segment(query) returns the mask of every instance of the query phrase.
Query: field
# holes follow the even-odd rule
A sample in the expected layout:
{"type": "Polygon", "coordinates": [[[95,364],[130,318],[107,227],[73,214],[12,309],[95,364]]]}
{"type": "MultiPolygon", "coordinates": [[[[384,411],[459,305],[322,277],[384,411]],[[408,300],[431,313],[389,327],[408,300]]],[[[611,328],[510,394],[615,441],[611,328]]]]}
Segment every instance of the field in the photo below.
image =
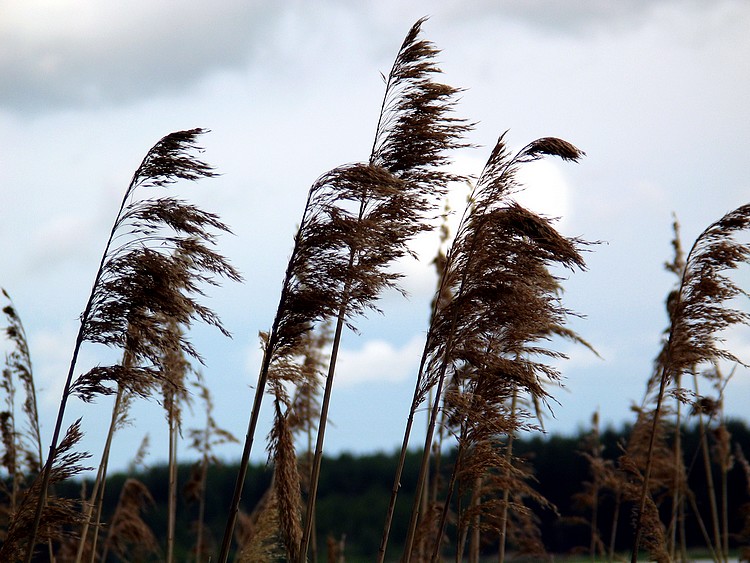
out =
{"type": "Polygon", "coordinates": [[[451,154],[469,148],[473,123],[457,116],[461,91],[442,82],[435,45],[423,38],[421,19],[409,31],[388,74],[371,152],[363,162],[341,165],[321,175],[308,190],[269,329],[261,335],[263,354],[243,442],[216,423],[210,383],[200,373],[202,356],[188,335],[197,322],[230,336],[205,299],[220,283],[242,283],[242,275],[220,251],[219,236],[231,231],[219,216],[181,198],[180,187],[193,181],[210,182],[219,172],[204,160],[200,128],[170,132],[149,149],[124,192],[84,307],[50,442],[43,442],[32,359],[22,313],[3,289],[5,334],[9,350],[2,376],[3,504],[2,561],[212,561],[401,560],[405,561],[547,559],[557,550],[553,518],[583,538],[575,547],[590,560],[619,560],[627,550],[634,562],[640,553],[658,561],[687,560],[701,549],[716,561],[750,553],[750,466],[746,458],[747,428],[725,417],[724,398],[743,359],[725,345],[724,332],[750,322],[740,300],[747,296],[733,276],[749,259],[750,205],[740,205],[705,227],[696,239],[684,245],[675,219],[669,271],[675,287],[665,298],[670,323],[628,430],[614,439],[594,411],[588,431],[573,442],[534,441],[563,376],[561,342],[598,354],[593,345],[571,328],[563,293],[565,276],[583,271],[595,243],[559,233],[554,222],[517,202],[519,169],[548,157],[575,164],[585,155],[578,147],[558,137],[540,137],[515,152],[501,134],[476,178],[453,171],[451,154]],[[379,531],[347,549],[347,506],[355,497],[342,491],[351,467],[330,487],[335,462],[324,463],[323,451],[343,331],[353,329],[385,291],[400,290],[404,275],[393,269],[419,234],[436,228],[442,236],[433,261],[439,279],[430,311],[425,313],[425,337],[401,448],[378,473],[361,479],[370,485],[358,503],[379,531]],[[165,473],[149,487],[145,473],[136,471],[146,446],[134,453],[133,474],[108,480],[108,460],[134,403],[153,398],[163,406],[169,440],[165,473]],[[107,435],[95,478],[75,495],[89,455],[79,448],[87,419],[65,423],[70,401],[93,403],[104,395],[114,399],[107,435]],[[450,185],[471,185],[465,208],[451,211],[460,221],[449,229],[445,201],[450,185]],[[238,463],[220,480],[215,448],[237,441],[238,463]],[[98,345],[116,351],[117,361],[80,365],[81,349],[98,345]],[[192,396],[206,413],[204,427],[183,432],[182,419],[192,396]],[[178,441],[187,438],[198,460],[190,469],[177,463],[178,441]],[[558,515],[563,481],[574,488],[575,511],[558,515]],[[266,448],[270,471],[250,470],[250,453],[266,448]],[[271,430],[258,428],[263,404],[274,412],[271,430]],[[427,412],[427,428],[413,424],[418,412],[427,412]],[[424,445],[415,452],[407,447],[413,435],[424,445]],[[160,516],[149,520],[148,511],[155,503],[160,516]]]}

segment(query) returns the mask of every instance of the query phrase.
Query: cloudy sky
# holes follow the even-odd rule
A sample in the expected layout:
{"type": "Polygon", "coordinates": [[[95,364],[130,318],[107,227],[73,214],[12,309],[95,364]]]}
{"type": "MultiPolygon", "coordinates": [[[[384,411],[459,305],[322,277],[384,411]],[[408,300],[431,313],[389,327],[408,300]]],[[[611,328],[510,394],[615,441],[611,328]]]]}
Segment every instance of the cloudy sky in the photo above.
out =
{"type": "MultiPolygon", "coordinates": [[[[178,187],[180,195],[223,217],[236,234],[221,238],[221,249],[247,280],[212,289],[208,301],[235,337],[229,341],[202,327],[191,336],[208,363],[203,371],[214,395],[218,424],[244,437],[260,356],[256,334],[271,325],[286,262],[309,185],[322,173],[339,164],[364,160],[369,154],[383,90],[381,72],[386,74],[406,32],[418,17],[430,15],[422,32],[440,48],[444,81],[465,89],[458,112],[478,124],[469,140],[479,147],[455,155],[458,169],[476,174],[502,131],[515,149],[540,136],[564,137],[588,153],[579,165],[545,161],[525,171],[525,204],[556,218],[563,233],[603,242],[587,255],[589,269],[566,280],[566,305],[585,316],[572,326],[597,348],[603,359],[573,347],[561,367],[566,379],[547,427],[550,432],[574,432],[599,408],[603,421],[618,425],[630,417],[629,406],[640,399],[666,322],[663,301],[675,280],[662,266],[671,256],[672,212],[680,219],[685,246],[722,214],[750,200],[746,153],[750,140],[750,5],[743,0],[699,1],[542,1],[286,2],[227,0],[213,2],[0,0],[0,285],[10,293],[27,328],[39,388],[45,438],[49,438],[77,328],[109,230],[129,178],[148,148],[169,131],[197,127],[212,129],[202,140],[206,159],[222,173],[221,178],[178,187]]],[[[435,277],[429,265],[437,246],[434,236],[414,243],[422,259],[400,264],[410,298],[387,294],[380,303],[385,315],[360,322],[361,334],[346,334],[334,393],[325,452],[392,450],[400,443],[422,344],[435,277]]],[[[120,434],[114,466],[124,468],[146,431],[152,440],[151,463],[165,459],[167,430],[158,403],[138,405],[133,426],[120,434]]],[[[88,448],[98,457],[111,403],[103,399],[94,405],[72,404],[69,419],[83,415],[88,448]]],[[[750,393],[750,374],[740,369],[728,389],[727,412],[739,416],[750,393]]],[[[733,350],[750,360],[750,334],[739,330],[726,336],[733,350]]],[[[103,361],[100,349],[84,348],[79,372],[103,361]]],[[[199,426],[203,415],[198,404],[184,426],[199,426]]],[[[220,451],[225,458],[239,457],[239,446],[220,451]]],[[[258,438],[268,431],[268,419],[262,419],[258,438]]],[[[263,449],[256,446],[253,459],[264,459],[263,449]]]]}

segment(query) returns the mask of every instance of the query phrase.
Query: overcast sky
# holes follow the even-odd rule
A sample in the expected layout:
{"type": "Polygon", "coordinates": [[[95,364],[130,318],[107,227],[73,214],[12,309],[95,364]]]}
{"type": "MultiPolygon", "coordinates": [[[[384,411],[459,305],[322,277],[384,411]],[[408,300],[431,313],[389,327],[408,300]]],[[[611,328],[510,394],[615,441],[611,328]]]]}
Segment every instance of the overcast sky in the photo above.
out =
{"type": "MultiPolygon", "coordinates": [[[[212,129],[202,140],[206,158],[223,176],[178,188],[180,195],[223,217],[236,234],[221,238],[220,248],[247,280],[212,289],[208,301],[235,337],[230,341],[202,327],[191,338],[208,363],[203,372],[214,395],[218,425],[244,437],[260,358],[257,333],[270,327],[294,233],[310,184],[328,168],[368,158],[383,91],[381,73],[387,73],[406,31],[421,16],[430,15],[422,33],[439,47],[444,81],[465,89],[457,113],[479,124],[468,139],[479,147],[455,155],[460,171],[478,173],[499,134],[509,129],[507,140],[515,149],[542,135],[566,138],[588,154],[579,165],[545,161],[526,171],[524,201],[539,212],[558,217],[562,233],[604,242],[587,254],[588,272],[572,274],[565,284],[567,306],[585,316],[571,325],[603,355],[601,361],[585,350],[569,348],[570,360],[559,364],[566,378],[547,428],[551,432],[574,432],[599,408],[604,422],[617,425],[630,419],[629,405],[640,400],[666,323],[664,299],[676,280],[662,266],[671,256],[672,212],[680,219],[685,247],[722,214],[750,200],[747,155],[750,139],[750,4],[744,1],[578,1],[284,2],[232,0],[212,2],[0,1],[0,285],[10,293],[27,329],[39,389],[45,440],[49,439],[82,310],[125,187],[147,149],[168,132],[197,126],[212,129]]],[[[400,444],[436,279],[429,263],[436,251],[436,239],[428,237],[414,244],[422,259],[401,264],[410,298],[387,294],[380,303],[385,315],[362,322],[360,335],[346,334],[331,406],[332,427],[326,432],[326,452],[393,450],[400,444]]],[[[151,463],[165,459],[167,431],[160,405],[153,402],[137,406],[134,426],[118,435],[113,467],[124,468],[146,431],[152,440],[151,463]]],[[[97,463],[111,403],[103,399],[92,406],[73,402],[68,422],[82,414],[87,443],[97,463]]],[[[750,374],[740,369],[728,388],[727,412],[740,417],[750,392],[750,374]]],[[[739,331],[726,335],[733,350],[750,361],[750,333],[739,331]]],[[[78,365],[81,372],[103,360],[99,348],[86,347],[78,365]]],[[[201,406],[184,427],[201,425],[201,406]]],[[[220,451],[224,458],[238,458],[239,446],[220,451]]],[[[258,430],[259,445],[269,428],[265,417],[258,430]]],[[[264,459],[263,447],[255,446],[253,459],[264,459]]]]}

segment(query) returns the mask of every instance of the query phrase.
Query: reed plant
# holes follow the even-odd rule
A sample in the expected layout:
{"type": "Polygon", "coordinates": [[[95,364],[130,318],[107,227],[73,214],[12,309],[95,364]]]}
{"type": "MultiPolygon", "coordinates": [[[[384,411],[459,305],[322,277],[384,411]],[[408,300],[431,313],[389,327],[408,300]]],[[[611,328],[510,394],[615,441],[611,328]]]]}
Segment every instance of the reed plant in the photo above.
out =
{"type": "MultiPolygon", "coordinates": [[[[177,453],[184,407],[191,403],[188,376],[207,411],[204,426],[189,431],[189,444],[199,457],[183,490],[187,501],[198,503],[193,558],[197,563],[213,559],[211,532],[206,521],[209,467],[218,463],[215,448],[238,440],[217,425],[209,385],[193,367],[203,360],[189,338],[191,324],[200,320],[229,335],[216,314],[200,303],[205,290],[222,278],[240,282],[241,276],[216,249],[217,236],[230,230],[217,216],[164,192],[179,182],[211,178],[217,173],[199,158],[201,128],[167,134],[148,151],[125,190],[81,317],[46,459],[43,450],[28,338],[14,305],[3,289],[5,334],[11,345],[0,380],[0,431],[4,522],[0,561],[32,560],[39,545],[47,542],[50,560],[83,562],[160,558],[170,563],[177,558],[177,453]],[[103,522],[105,485],[117,431],[127,422],[131,403],[140,398],[157,398],[165,409],[169,446],[166,541],[163,547],[143,514],[155,502],[144,482],[128,477],[109,522],[103,522]],[[110,425],[93,487],[81,493],[81,502],[56,496],[52,485],[82,474],[88,454],[77,450],[83,431],[80,419],[62,431],[71,397],[89,402],[113,395],[110,425]],[[78,359],[83,345],[104,345],[121,353],[117,362],[80,371],[78,359]]],[[[540,528],[540,510],[558,510],[537,489],[532,463],[518,454],[518,435],[541,431],[562,380],[560,342],[592,347],[567,325],[573,313],[563,304],[564,275],[585,270],[584,252],[589,242],[559,233],[554,221],[518,204],[519,168],[550,155],[575,163],[585,154],[566,140],[546,136],[512,152],[503,133],[475,181],[454,237],[443,224],[436,265],[438,280],[376,559],[385,561],[415,415],[426,409],[427,423],[401,561],[439,561],[449,549],[457,562],[479,563],[486,545],[496,546],[500,563],[514,553],[540,560],[548,557],[540,528]]],[[[263,356],[217,559],[227,563],[235,541],[235,561],[318,560],[316,509],[325,437],[342,337],[366,314],[379,311],[377,300],[388,289],[402,293],[397,262],[414,254],[409,244],[416,236],[435,227],[438,210],[452,183],[470,181],[450,168],[452,152],[471,147],[463,138],[474,125],[453,115],[460,90],[439,81],[438,48],[422,37],[423,18],[410,28],[387,75],[370,154],[361,162],[339,166],[320,176],[310,187],[284,275],[273,325],[260,336],[263,356]],[[263,401],[270,401],[273,421],[265,442],[273,475],[269,487],[250,515],[239,509],[263,401]]],[[[643,546],[656,561],[687,560],[686,520],[691,509],[714,561],[727,561],[730,547],[730,472],[735,464],[749,473],[742,449],[734,448],[723,413],[726,362],[744,365],[724,344],[722,333],[750,321],[734,300],[747,295],[729,275],[750,259],[750,247],[738,240],[750,228],[750,206],[746,204],[706,228],[685,255],[674,221],[673,258],[666,266],[679,281],[667,300],[669,323],[642,402],[633,408],[636,420],[617,464],[603,456],[597,417],[582,449],[591,474],[576,498],[588,516],[588,556],[614,560],[620,507],[634,505],[633,562],[643,546]],[[681,433],[689,408],[701,434],[700,456],[686,466],[681,433]],[[711,517],[704,520],[687,481],[695,464],[703,463],[711,517]],[[599,507],[606,496],[615,498],[610,538],[603,537],[599,507]]],[[[346,534],[328,537],[328,560],[344,561],[346,534]]]]}
{"type": "Polygon", "coordinates": [[[4,393],[5,408],[0,413],[0,428],[4,450],[1,462],[9,477],[10,489],[5,492],[8,498],[8,518],[14,514],[21,489],[25,487],[26,476],[37,474],[43,463],[42,446],[33,370],[27,337],[23,324],[10,296],[4,289],[0,289],[6,302],[2,309],[5,319],[4,334],[12,345],[12,350],[6,354],[5,363],[0,380],[0,388],[4,393]],[[16,405],[19,386],[23,391],[22,411],[24,416],[24,422],[20,425],[16,420],[16,405]]]}
{"type": "Polygon", "coordinates": [[[112,445],[116,431],[126,425],[128,409],[133,396],[119,385],[113,406],[109,426],[101,459],[89,499],[83,505],[84,522],[81,528],[75,562],[80,563],[88,552],[87,561],[93,563],[96,557],[98,540],[101,522],[106,481],[112,445]],[[89,539],[88,531],[93,523],[93,537],[89,539]]]}
{"type": "MultiPolygon", "coordinates": [[[[10,296],[5,289],[0,288],[5,301],[2,311],[5,318],[4,335],[12,345],[11,351],[6,354],[5,363],[0,380],[0,388],[4,391],[6,409],[0,412],[0,428],[4,450],[1,460],[10,480],[10,489],[5,491],[8,498],[8,504],[1,507],[8,525],[15,517],[23,490],[28,486],[27,480],[38,474],[44,463],[43,450],[37,402],[37,394],[28,340],[22,320],[10,296]],[[23,399],[21,409],[24,416],[24,423],[19,425],[17,421],[16,396],[19,386],[23,391],[23,399]]],[[[52,539],[48,538],[48,550],[51,559],[53,555],[52,539]]],[[[3,481],[2,488],[8,489],[3,481]]]]}
{"type": "Polygon", "coordinates": [[[152,495],[143,483],[133,478],[128,478],[123,485],[118,502],[111,520],[100,561],[107,561],[107,557],[110,552],[117,556],[120,560],[142,560],[149,555],[160,554],[159,544],[152,530],[142,518],[142,512],[154,503],[152,495]]]}
{"type": "MultiPolygon", "coordinates": [[[[539,378],[560,379],[556,369],[533,360],[533,356],[562,357],[560,353],[532,344],[555,335],[581,340],[562,325],[567,312],[559,303],[559,283],[547,268],[551,263],[572,269],[585,267],[577,247],[584,241],[562,238],[549,222],[515,203],[510,196],[521,188],[514,179],[518,166],[552,154],[574,162],[584,154],[567,141],[554,138],[538,139],[512,156],[501,135],[472,191],[455,238],[447,255],[438,296],[451,295],[450,301],[437,297],[421,361],[406,427],[378,559],[383,560],[415,412],[432,390],[433,396],[417,485],[417,493],[408,530],[404,559],[410,560],[420,514],[420,494],[427,476],[428,462],[441,403],[446,400],[446,409],[457,421],[467,416],[458,447],[472,447],[479,442],[479,435],[507,434],[507,406],[514,384],[540,399],[547,397],[539,378]]],[[[515,430],[523,427],[518,418],[513,424],[515,430]]]]}
{"type": "MultiPolygon", "coordinates": [[[[722,332],[737,325],[748,324],[750,315],[732,305],[732,300],[745,294],[727,274],[750,260],[750,247],[736,238],[750,227],[750,205],[744,205],[728,213],[705,229],[698,237],[687,254],[678,289],[671,294],[669,299],[670,327],[653,381],[655,389],[655,405],[647,423],[651,429],[647,434],[647,443],[635,519],[635,530],[632,547],[632,561],[636,562],[642,539],[648,539],[652,556],[662,559],[669,556],[663,553],[663,532],[657,516],[653,514],[652,481],[655,465],[663,456],[657,454],[664,401],[669,384],[679,376],[695,373],[699,366],[713,365],[721,361],[743,363],[723,345],[722,332]]],[[[722,544],[714,532],[715,549],[722,544]]]]}
{"type": "MultiPolygon", "coordinates": [[[[5,540],[0,548],[0,561],[22,561],[26,555],[30,538],[35,537],[38,543],[50,543],[62,540],[69,534],[68,530],[78,528],[84,522],[77,500],[49,494],[44,495],[46,501],[38,515],[39,500],[42,496],[43,481],[37,477],[24,492],[20,499],[6,532],[5,540]]],[[[75,451],[83,435],[81,429],[81,421],[79,418],[67,428],[56,449],[54,457],[46,462],[48,467],[48,486],[70,480],[89,469],[82,464],[89,454],[75,451]]]]}
{"type": "Polygon", "coordinates": [[[170,330],[168,322],[188,327],[194,319],[200,319],[228,335],[215,313],[197,301],[206,284],[216,284],[215,277],[220,276],[239,281],[241,276],[221,255],[211,248],[216,242],[214,231],[229,232],[228,227],[216,216],[174,197],[142,197],[142,192],[152,192],[169,187],[179,180],[193,180],[215,176],[211,167],[196,157],[196,139],[204,130],[195,129],[168,134],[151,148],[134,174],[127,188],[112,228],[81,319],[67,376],[65,380],[47,460],[41,472],[35,513],[25,546],[27,563],[32,559],[55,461],[58,455],[61,430],[67,405],[71,395],[90,402],[97,396],[114,394],[119,386],[146,398],[153,392],[160,377],[160,355],[163,350],[180,348],[189,356],[201,358],[187,338],[170,330]],[[133,361],[107,366],[97,366],[74,379],[79,352],[84,343],[101,344],[126,350],[133,361]]]}
{"type": "MultiPolygon", "coordinates": [[[[180,347],[172,347],[162,351],[160,366],[162,373],[161,383],[163,399],[162,403],[167,420],[169,452],[168,457],[169,476],[168,489],[168,511],[166,563],[171,563],[174,559],[174,541],[176,520],[178,488],[177,477],[177,449],[182,427],[182,416],[183,408],[190,405],[190,399],[186,379],[191,369],[191,367],[180,347]]],[[[179,341],[181,329],[170,319],[167,323],[168,328],[176,333],[175,341],[179,341]]]]}
{"type": "Polygon", "coordinates": [[[321,176],[311,187],[286,272],[275,319],[265,341],[264,353],[234,494],[230,506],[219,561],[226,563],[261,404],[270,372],[283,369],[297,351],[302,336],[320,322],[332,320],[333,334],[310,477],[300,560],[305,559],[309,548],[323,445],[338,352],[344,327],[355,329],[354,318],[376,308],[375,301],[384,289],[395,288],[400,275],[388,268],[394,261],[411,253],[407,244],[415,235],[431,227],[426,220],[439,201],[448,183],[458,177],[444,170],[449,150],[463,146],[460,136],[471,127],[462,120],[450,116],[458,89],[431,80],[438,71],[433,60],[438,51],[428,41],[420,40],[419,35],[423,20],[419,20],[409,31],[388,77],[369,162],[339,167],[321,176]]]}

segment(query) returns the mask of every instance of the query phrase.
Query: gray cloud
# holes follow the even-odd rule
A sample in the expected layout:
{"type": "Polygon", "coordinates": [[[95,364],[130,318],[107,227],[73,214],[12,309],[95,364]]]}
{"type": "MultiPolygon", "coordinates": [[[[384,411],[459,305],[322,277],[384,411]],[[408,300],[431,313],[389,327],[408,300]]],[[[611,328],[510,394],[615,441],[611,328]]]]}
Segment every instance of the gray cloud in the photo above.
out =
{"type": "Polygon", "coordinates": [[[264,64],[273,59],[283,73],[283,56],[297,49],[296,57],[305,57],[309,43],[321,42],[321,37],[301,37],[305,30],[335,28],[339,35],[346,30],[369,35],[374,49],[393,42],[393,19],[403,20],[407,11],[412,19],[428,14],[447,21],[473,21],[478,17],[520,21],[527,26],[560,33],[575,33],[611,25],[629,26],[644,20],[657,6],[675,4],[673,0],[627,0],[604,3],[597,0],[579,0],[563,3],[535,0],[417,3],[405,7],[394,4],[373,4],[358,6],[333,0],[314,5],[291,7],[265,0],[173,3],[136,0],[126,3],[73,2],[42,6],[33,0],[23,3],[0,0],[3,18],[0,22],[0,108],[23,114],[36,114],[68,108],[98,107],[129,102],[158,95],[174,95],[223,70],[241,70],[254,61],[264,64]],[[313,20],[324,25],[308,25],[313,20]]]}
{"type": "Polygon", "coordinates": [[[79,4],[70,2],[64,15],[34,7],[33,1],[24,7],[3,6],[4,23],[0,23],[0,34],[3,38],[0,54],[0,107],[19,112],[36,112],[64,107],[91,107],[162,94],[172,94],[216,71],[243,65],[251,56],[262,56],[264,44],[269,42],[281,14],[279,9],[268,3],[234,1],[213,3],[153,3],[140,2],[79,4]]]}
{"type": "Polygon", "coordinates": [[[683,10],[695,8],[703,4],[707,8],[715,7],[713,3],[704,3],[697,0],[619,0],[615,2],[603,2],[599,0],[570,0],[563,2],[543,0],[481,0],[476,2],[454,2],[454,9],[458,17],[463,16],[472,20],[479,16],[494,16],[508,21],[516,20],[530,27],[563,34],[577,34],[593,32],[604,28],[613,29],[624,29],[631,28],[645,22],[654,11],[666,6],[678,7],[683,10]]]}

